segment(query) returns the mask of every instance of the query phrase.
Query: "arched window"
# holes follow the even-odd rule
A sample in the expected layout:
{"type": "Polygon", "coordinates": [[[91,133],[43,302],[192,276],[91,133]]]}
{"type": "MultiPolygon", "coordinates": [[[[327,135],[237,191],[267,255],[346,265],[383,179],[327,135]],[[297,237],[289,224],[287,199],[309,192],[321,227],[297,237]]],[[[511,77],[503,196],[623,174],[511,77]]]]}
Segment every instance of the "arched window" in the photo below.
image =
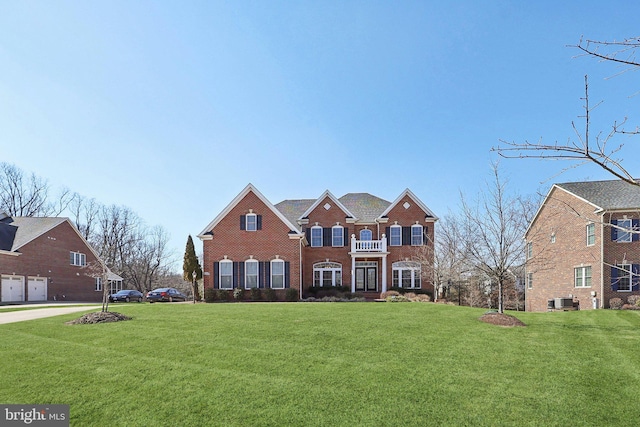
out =
{"type": "Polygon", "coordinates": [[[313,264],[314,280],[313,286],[320,287],[327,287],[342,286],[342,268],[341,264],[333,262],[324,262],[313,264]]]}
{"type": "Polygon", "coordinates": [[[392,264],[392,287],[411,288],[421,288],[421,268],[420,263],[409,261],[400,261],[392,264]]]}
{"type": "Polygon", "coordinates": [[[219,262],[219,289],[233,289],[233,264],[231,260],[226,259],[219,262]]]}
{"type": "Polygon", "coordinates": [[[245,262],[245,289],[258,288],[258,279],[259,265],[258,260],[250,259],[245,262]]]}
{"type": "Polygon", "coordinates": [[[371,241],[372,239],[372,231],[369,229],[362,229],[360,232],[360,240],[367,241],[371,241]]]}
{"type": "Polygon", "coordinates": [[[285,286],[285,264],[283,260],[279,259],[271,260],[270,270],[271,270],[270,284],[272,289],[283,289],[285,286]]]}

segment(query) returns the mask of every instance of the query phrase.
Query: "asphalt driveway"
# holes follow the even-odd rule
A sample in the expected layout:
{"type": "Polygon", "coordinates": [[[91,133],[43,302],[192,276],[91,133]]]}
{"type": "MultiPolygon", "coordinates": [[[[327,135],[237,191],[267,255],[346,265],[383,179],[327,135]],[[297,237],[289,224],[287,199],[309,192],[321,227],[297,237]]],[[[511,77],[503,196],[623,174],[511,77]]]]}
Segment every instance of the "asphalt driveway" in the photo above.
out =
{"type": "MultiPolygon", "coordinates": [[[[36,319],[86,311],[87,312],[94,311],[101,308],[100,304],[95,306],[82,305],[65,305],[53,307],[49,306],[41,308],[32,308],[25,310],[5,312],[1,307],[0,310],[0,324],[11,323],[36,319]]],[[[33,307],[33,305],[17,306],[3,306],[7,308],[24,307],[33,307]]]]}

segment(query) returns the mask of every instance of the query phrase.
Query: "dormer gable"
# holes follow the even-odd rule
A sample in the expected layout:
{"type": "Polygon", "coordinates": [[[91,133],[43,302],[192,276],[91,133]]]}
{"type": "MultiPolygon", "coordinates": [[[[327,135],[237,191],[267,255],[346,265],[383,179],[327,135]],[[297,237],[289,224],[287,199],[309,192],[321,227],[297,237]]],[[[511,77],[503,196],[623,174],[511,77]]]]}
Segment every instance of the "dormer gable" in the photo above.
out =
{"type": "Polygon", "coordinates": [[[417,206],[424,212],[425,216],[425,221],[437,221],[438,219],[434,213],[408,188],[401,193],[399,197],[394,200],[380,215],[379,218],[380,222],[386,222],[383,220],[387,219],[388,215],[392,210],[398,206],[403,206],[403,208],[408,209],[411,207],[412,201],[417,206]]]}

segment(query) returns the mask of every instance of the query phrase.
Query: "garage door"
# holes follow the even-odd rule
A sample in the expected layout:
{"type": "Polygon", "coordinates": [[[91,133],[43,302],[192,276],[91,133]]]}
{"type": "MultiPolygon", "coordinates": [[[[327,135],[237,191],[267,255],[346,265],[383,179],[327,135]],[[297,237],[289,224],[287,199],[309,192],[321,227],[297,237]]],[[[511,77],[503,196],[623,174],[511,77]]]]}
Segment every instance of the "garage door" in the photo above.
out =
{"type": "Polygon", "coordinates": [[[27,294],[27,301],[47,301],[47,285],[46,278],[36,277],[31,277],[28,279],[27,294]]]}
{"type": "Polygon", "coordinates": [[[24,277],[20,276],[2,276],[1,281],[1,285],[2,289],[1,294],[1,298],[2,302],[9,302],[24,301],[24,277]]]}

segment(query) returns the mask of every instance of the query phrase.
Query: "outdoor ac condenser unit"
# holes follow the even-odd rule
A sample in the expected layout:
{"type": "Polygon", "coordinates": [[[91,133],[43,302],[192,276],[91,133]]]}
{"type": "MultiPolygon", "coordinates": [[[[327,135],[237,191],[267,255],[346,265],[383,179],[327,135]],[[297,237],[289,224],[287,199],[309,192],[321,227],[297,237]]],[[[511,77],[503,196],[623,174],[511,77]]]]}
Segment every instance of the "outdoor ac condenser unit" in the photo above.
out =
{"type": "Polygon", "coordinates": [[[573,306],[573,298],[555,298],[554,301],[555,305],[555,309],[571,309],[573,306]]]}

